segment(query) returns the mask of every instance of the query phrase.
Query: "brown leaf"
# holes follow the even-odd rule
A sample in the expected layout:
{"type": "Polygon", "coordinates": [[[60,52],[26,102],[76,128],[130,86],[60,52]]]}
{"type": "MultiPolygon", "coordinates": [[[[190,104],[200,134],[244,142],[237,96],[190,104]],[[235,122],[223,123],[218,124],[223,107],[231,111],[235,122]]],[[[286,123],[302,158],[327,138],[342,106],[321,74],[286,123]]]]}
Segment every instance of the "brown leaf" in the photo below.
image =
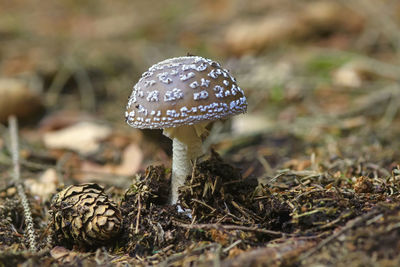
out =
{"type": "Polygon", "coordinates": [[[54,149],[69,149],[84,154],[89,154],[95,152],[99,147],[99,142],[104,139],[108,137],[111,133],[111,129],[107,126],[98,124],[91,122],[80,122],[71,126],[57,131],[45,133],[43,137],[43,140],[47,148],[54,149]]]}
{"type": "Polygon", "coordinates": [[[56,191],[58,184],[58,178],[55,169],[51,168],[49,169],[48,169],[42,174],[38,180],[36,179],[26,179],[25,181],[25,185],[30,191],[32,195],[37,196],[44,200],[48,200],[56,191]]]}
{"type": "Polygon", "coordinates": [[[88,114],[76,111],[70,110],[62,110],[57,112],[51,113],[51,114],[44,117],[40,122],[40,131],[45,132],[49,131],[53,131],[68,127],[79,122],[80,121],[93,119],[91,118],[93,117],[88,114]]]}
{"type": "Polygon", "coordinates": [[[141,166],[143,158],[143,154],[142,151],[138,145],[133,143],[126,147],[123,153],[121,165],[114,165],[110,164],[102,165],[98,164],[88,161],[83,161],[81,167],[82,173],[88,173],[79,177],[80,182],[86,182],[97,181],[99,177],[93,177],[93,175],[89,173],[97,173],[112,174],[122,176],[127,176],[132,175],[138,172],[141,166]]]}
{"type": "Polygon", "coordinates": [[[235,247],[230,250],[229,251],[228,255],[228,259],[234,258],[238,256],[245,251],[239,248],[235,247]]]}
{"type": "Polygon", "coordinates": [[[222,231],[220,231],[216,229],[212,229],[211,228],[210,233],[212,240],[222,245],[223,246],[227,245],[229,241],[229,238],[227,234],[222,231]]]}
{"type": "Polygon", "coordinates": [[[283,164],[284,169],[285,168],[289,168],[298,171],[302,171],[306,169],[311,166],[311,161],[309,160],[303,160],[295,159],[291,159],[283,164]]]}
{"type": "Polygon", "coordinates": [[[240,21],[235,22],[226,30],[224,43],[230,52],[241,55],[250,52],[256,52],[266,47],[294,39],[304,38],[319,32],[322,29],[330,29],[333,31],[359,31],[363,24],[363,20],[354,12],[339,4],[332,1],[325,1],[313,2],[303,5],[302,9],[293,9],[286,12],[278,11],[274,13],[268,13],[268,15],[259,19],[246,22],[240,21]]]}
{"type": "Polygon", "coordinates": [[[77,258],[77,253],[69,250],[61,246],[56,246],[50,251],[50,255],[56,260],[66,264],[74,262],[77,258]]]}

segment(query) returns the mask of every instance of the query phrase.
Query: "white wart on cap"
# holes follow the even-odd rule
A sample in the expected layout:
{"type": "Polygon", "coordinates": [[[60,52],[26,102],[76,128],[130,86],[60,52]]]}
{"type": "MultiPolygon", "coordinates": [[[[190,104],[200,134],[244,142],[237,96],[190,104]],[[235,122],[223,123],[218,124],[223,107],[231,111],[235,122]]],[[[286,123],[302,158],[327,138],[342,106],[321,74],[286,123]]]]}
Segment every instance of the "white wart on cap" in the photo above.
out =
{"type": "Polygon", "coordinates": [[[148,128],[152,129],[161,128],[169,128],[178,126],[195,124],[201,122],[215,120],[227,117],[232,115],[246,112],[247,108],[247,101],[242,89],[237,86],[235,78],[230,75],[228,70],[222,68],[217,62],[197,56],[188,56],[168,59],[158,63],[149,68],[134,87],[128,103],[125,115],[127,123],[131,126],[137,128],[148,128]]]}

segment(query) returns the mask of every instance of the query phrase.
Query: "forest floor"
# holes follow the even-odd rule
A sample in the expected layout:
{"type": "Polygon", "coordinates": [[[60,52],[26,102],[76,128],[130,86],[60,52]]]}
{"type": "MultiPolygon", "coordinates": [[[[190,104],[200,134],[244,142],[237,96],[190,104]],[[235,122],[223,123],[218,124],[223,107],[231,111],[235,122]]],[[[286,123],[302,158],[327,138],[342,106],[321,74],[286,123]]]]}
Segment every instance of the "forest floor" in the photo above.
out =
{"type": "Polygon", "coordinates": [[[270,0],[249,2],[224,0],[204,1],[89,1],[84,2],[17,0],[0,4],[0,130],[0,266],[148,266],[400,266],[400,54],[400,4],[396,1],[312,1],[270,0]],[[171,169],[171,141],[159,131],[134,129],[125,124],[124,111],[132,87],[147,68],[159,60],[189,53],[217,60],[235,76],[248,99],[248,112],[224,122],[215,122],[205,145],[207,154],[194,163],[193,171],[180,191],[180,203],[190,214],[179,212],[176,206],[168,204],[171,169]],[[66,186],[97,182],[123,215],[120,234],[105,245],[99,247],[75,244],[57,238],[51,213],[53,197],[66,186]],[[13,171],[11,136],[7,119],[12,113],[18,116],[21,177],[31,210],[37,247],[31,251],[25,217],[13,171]]]}

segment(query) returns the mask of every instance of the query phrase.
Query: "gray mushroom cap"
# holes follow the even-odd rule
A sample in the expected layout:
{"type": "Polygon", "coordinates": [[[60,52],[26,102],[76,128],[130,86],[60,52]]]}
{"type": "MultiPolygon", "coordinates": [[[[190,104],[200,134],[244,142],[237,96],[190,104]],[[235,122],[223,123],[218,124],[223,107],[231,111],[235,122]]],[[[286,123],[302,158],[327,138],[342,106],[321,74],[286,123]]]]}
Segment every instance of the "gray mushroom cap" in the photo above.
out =
{"type": "Polygon", "coordinates": [[[222,68],[217,62],[197,56],[184,56],[165,60],[154,65],[145,72],[135,86],[128,102],[125,115],[127,123],[131,126],[137,128],[150,128],[150,129],[175,127],[220,119],[233,115],[246,112],[247,108],[247,101],[243,91],[237,84],[235,78],[231,76],[228,70],[222,68]]]}

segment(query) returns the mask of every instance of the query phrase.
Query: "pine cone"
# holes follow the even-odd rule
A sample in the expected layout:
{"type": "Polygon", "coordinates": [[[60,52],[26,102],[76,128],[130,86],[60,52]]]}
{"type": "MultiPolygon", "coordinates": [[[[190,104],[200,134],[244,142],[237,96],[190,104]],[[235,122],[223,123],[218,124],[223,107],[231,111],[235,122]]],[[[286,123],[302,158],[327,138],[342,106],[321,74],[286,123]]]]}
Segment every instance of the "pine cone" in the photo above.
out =
{"type": "Polygon", "coordinates": [[[97,246],[102,245],[119,234],[122,223],[122,217],[120,211],[115,203],[110,200],[104,192],[102,187],[93,183],[87,183],[85,184],[69,186],[57,194],[52,201],[53,220],[56,237],[69,243],[74,243],[82,246],[86,245],[97,246]]]}

